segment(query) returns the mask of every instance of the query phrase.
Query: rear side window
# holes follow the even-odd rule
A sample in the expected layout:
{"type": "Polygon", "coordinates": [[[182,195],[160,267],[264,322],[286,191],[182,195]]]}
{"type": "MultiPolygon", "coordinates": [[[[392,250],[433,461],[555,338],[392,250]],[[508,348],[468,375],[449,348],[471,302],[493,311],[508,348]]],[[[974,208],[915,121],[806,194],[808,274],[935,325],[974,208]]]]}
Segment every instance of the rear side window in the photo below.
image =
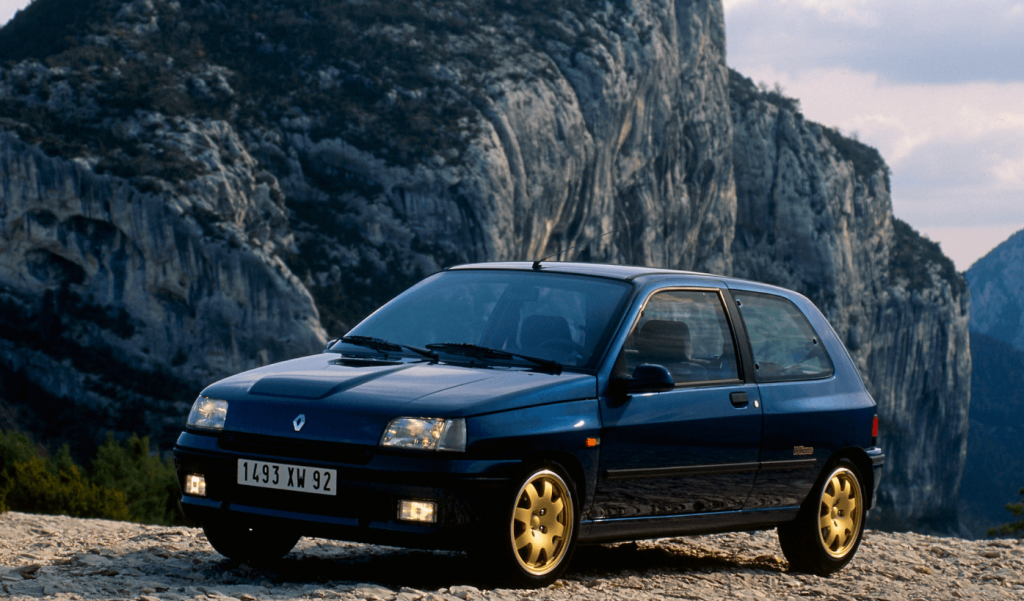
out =
{"type": "Polygon", "coordinates": [[[774,295],[734,291],[734,295],[750,341],[758,382],[768,382],[826,378],[834,373],[833,365],[819,338],[802,312],[789,300],[774,295]]]}

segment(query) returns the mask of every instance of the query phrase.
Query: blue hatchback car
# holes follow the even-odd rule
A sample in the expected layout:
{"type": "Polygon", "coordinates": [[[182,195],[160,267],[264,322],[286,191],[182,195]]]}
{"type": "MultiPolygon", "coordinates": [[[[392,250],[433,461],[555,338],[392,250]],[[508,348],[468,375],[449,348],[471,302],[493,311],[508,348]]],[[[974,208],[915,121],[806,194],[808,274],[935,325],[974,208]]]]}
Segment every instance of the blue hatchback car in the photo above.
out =
{"type": "Polygon", "coordinates": [[[792,569],[826,575],[843,567],[856,553],[879,483],[884,456],[876,446],[877,410],[848,354],[827,321],[808,299],[791,291],[753,282],[696,273],[607,265],[529,262],[464,265],[432,275],[389,302],[319,354],[247,371],[208,386],[196,400],[174,452],[185,514],[202,525],[213,548],[229,558],[248,561],[276,559],[288,553],[302,535],[418,548],[474,550],[489,554],[493,568],[518,586],[540,586],[554,581],[565,569],[577,545],[716,532],[775,528],[792,569]]]}

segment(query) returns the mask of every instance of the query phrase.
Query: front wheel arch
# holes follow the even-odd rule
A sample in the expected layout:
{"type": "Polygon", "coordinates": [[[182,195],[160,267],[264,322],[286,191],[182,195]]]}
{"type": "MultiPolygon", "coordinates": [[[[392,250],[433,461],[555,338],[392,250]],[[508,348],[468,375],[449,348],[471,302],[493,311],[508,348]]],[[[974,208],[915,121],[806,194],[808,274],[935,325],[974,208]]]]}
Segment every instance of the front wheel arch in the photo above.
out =
{"type": "Polygon", "coordinates": [[[521,477],[528,471],[536,466],[548,463],[555,463],[565,470],[573,483],[581,514],[588,505],[589,501],[586,476],[580,460],[574,455],[566,451],[545,451],[532,453],[524,458],[517,477],[521,477]]]}
{"type": "MultiPolygon", "coordinates": [[[[549,453],[541,460],[524,463],[513,485],[506,489],[507,504],[498,518],[488,528],[489,533],[481,538],[480,558],[483,562],[481,566],[497,578],[496,582],[516,588],[536,588],[550,585],[561,576],[571,561],[578,536],[581,505],[577,492],[578,486],[567,467],[555,461],[549,453]],[[562,524],[571,524],[568,537],[557,543],[559,535],[552,530],[558,525],[550,521],[561,513],[561,508],[545,512],[544,506],[553,508],[552,499],[557,499],[548,486],[534,488],[534,493],[544,493],[528,495],[524,492],[529,483],[551,478],[560,481],[570,501],[569,514],[562,514],[567,521],[555,519],[562,524]],[[535,529],[533,537],[542,536],[546,526],[555,538],[543,542],[544,553],[555,551],[557,559],[545,565],[548,555],[540,555],[541,563],[531,567],[530,562],[537,560],[532,547],[519,546],[519,538],[528,531],[523,528],[525,522],[518,512],[536,507],[538,502],[541,510],[535,513],[530,526],[535,529]],[[524,549],[530,557],[523,557],[524,549]],[[556,546],[547,550],[549,544],[556,546]]],[[[567,496],[559,496],[565,501],[567,496]]]]}
{"type": "MultiPolygon", "coordinates": [[[[553,458],[565,459],[554,453],[524,459],[520,469],[508,488],[504,488],[503,497],[507,502],[502,510],[481,534],[479,541],[481,545],[475,549],[480,568],[494,577],[494,584],[519,589],[531,589],[548,586],[555,582],[567,568],[576,547],[580,529],[581,505],[577,491],[579,487],[568,467],[553,458]],[[556,551],[559,557],[554,564],[538,565],[536,570],[525,564],[536,559],[529,548],[529,559],[523,557],[517,536],[523,533],[523,520],[516,514],[523,509],[530,509],[534,501],[542,501],[542,511],[534,516],[545,516],[543,506],[553,507],[550,503],[544,504],[544,498],[527,500],[522,495],[528,482],[555,475],[562,483],[572,502],[570,515],[572,528],[563,551],[556,551]]],[[[534,518],[539,522],[531,525],[544,533],[545,527],[554,528],[554,523],[545,523],[545,518],[534,518]]],[[[558,514],[548,511],[549,519],[558,514]]]]}

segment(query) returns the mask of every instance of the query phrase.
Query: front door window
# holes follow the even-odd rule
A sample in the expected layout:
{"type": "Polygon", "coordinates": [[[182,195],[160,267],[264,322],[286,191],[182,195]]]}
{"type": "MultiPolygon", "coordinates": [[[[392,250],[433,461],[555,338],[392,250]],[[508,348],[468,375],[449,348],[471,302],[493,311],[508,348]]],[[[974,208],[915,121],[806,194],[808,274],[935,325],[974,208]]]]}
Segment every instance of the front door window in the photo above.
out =
{"type": "Polygon", "coordinates": [[[720,295],[714,291],[684,290],[669,290],[654,294],[648,301],[624,347],[625,374],[631,376],[636,366],[644,363],[660,365],[668,369],[677,384],[731,380],[739,379],[736,349],[720,295]]]}

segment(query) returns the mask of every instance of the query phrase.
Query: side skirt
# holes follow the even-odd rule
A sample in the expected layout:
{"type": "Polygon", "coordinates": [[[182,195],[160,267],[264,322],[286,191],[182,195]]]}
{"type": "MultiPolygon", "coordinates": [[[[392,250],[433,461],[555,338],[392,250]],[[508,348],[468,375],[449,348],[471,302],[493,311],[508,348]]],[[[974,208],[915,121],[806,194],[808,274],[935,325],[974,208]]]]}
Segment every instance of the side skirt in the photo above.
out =
{"type": "Polygon", "coordinates": [[[770,529],[781,523],[795,520],[800,508],[796,506],[747,511],[733,511],[652,517],[618,518],[581,521],[578,541],[582,544],[590,544],[616,542],[699,534],[770,529]]]}

